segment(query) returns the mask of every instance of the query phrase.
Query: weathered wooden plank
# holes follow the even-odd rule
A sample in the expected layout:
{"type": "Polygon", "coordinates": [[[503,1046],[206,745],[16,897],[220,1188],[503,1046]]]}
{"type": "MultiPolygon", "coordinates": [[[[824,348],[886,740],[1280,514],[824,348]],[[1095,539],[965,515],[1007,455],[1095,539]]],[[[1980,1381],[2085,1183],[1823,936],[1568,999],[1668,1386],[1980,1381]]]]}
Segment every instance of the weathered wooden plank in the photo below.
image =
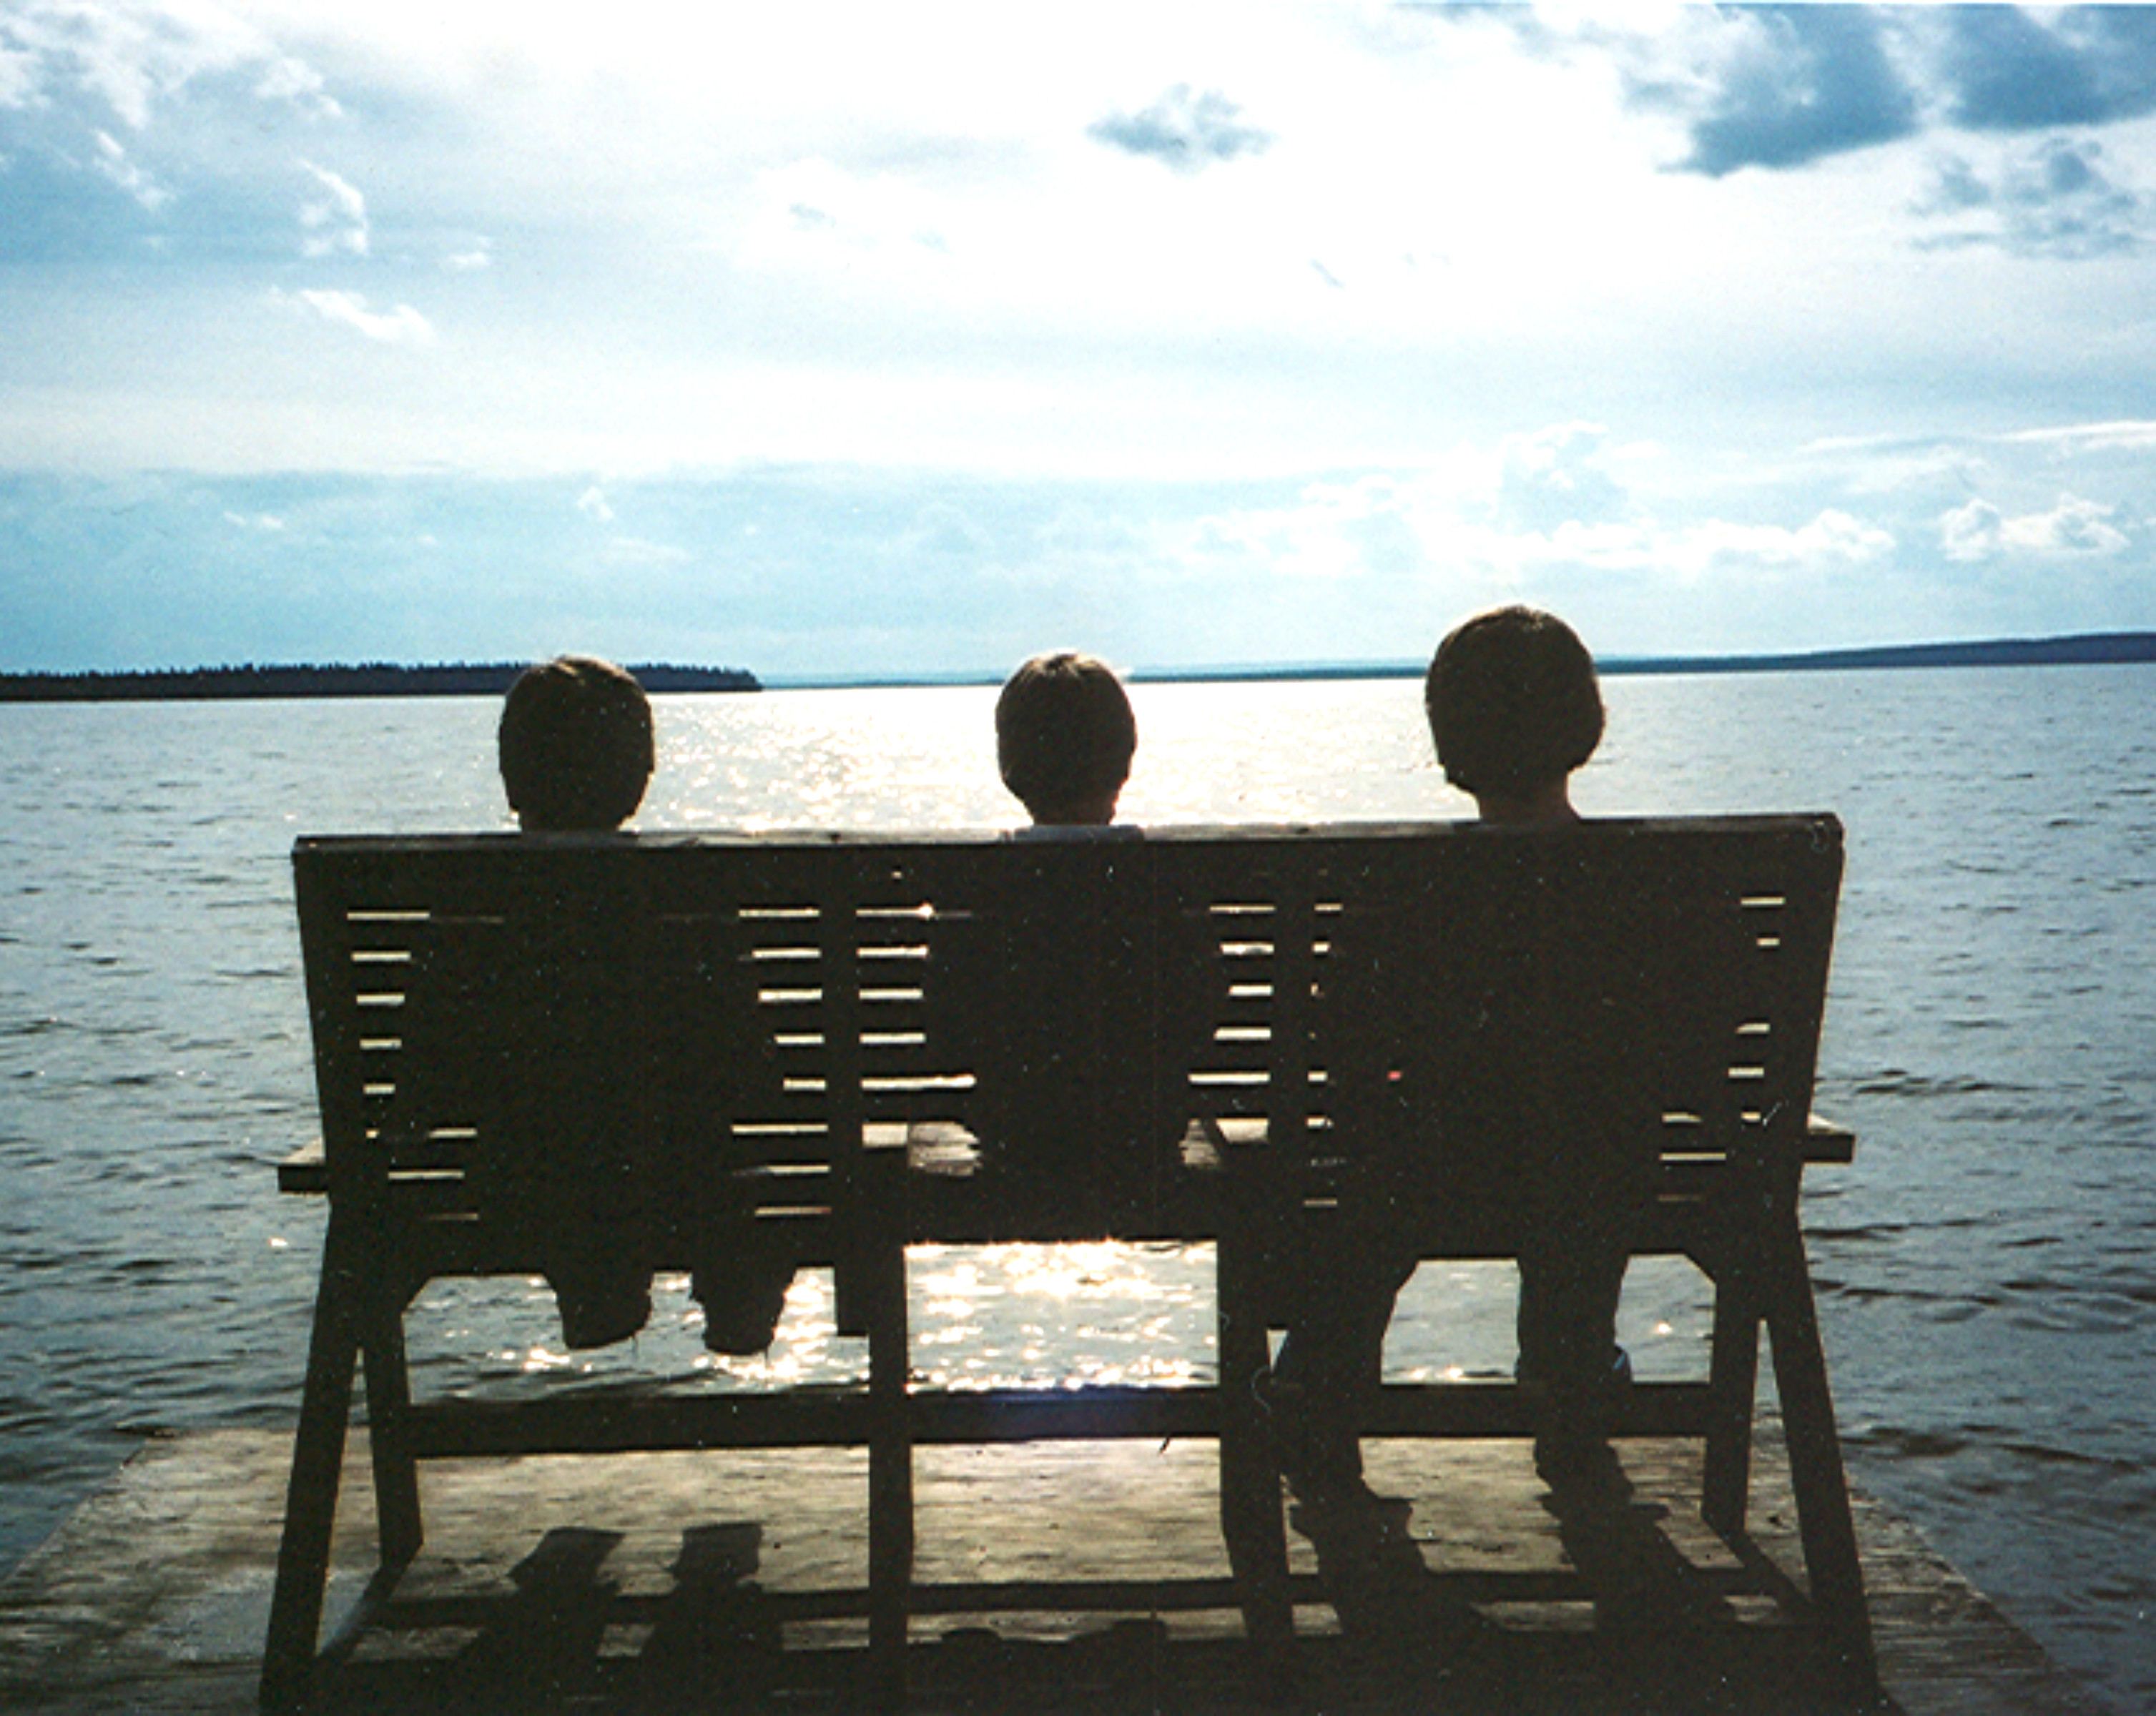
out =
{"type": "MultiPolygon", "coordinates": [[[[388,1629],[363,1632],[329,1672],[333,1708],[824,1709],[847,1703],[865,1641],[865,1459],[857,1449],[455,1462],[429,1472],[429,1543],[399,1583],[388,1629]]],[[[1697,1520],[1696,1454],[1678,1444],[1626,1443],[1638,1504],[1599,1534],[1570,1529],[1546,1507],[1523,1447],[1499,1442],[1373,1442],[1372,1481],[1413,1503],[1406,1551],[1363,1567],[1330,1566],[1306,1539],[1292,1541],[1299,1657],[1287,1707],[1387,1713],[1430,1708],[1582,1713],[1711,1709],[1732,1716],[1829,1716],[1816,1632],[1779,1607],[1739,1595],[1750,1554],[1799,1575],[1790,1495],[1772,1439],[1762,1448],[1751,1537],[1738,1553],[1697,1520]]],[[[1210,1452],[1181,1442],[930,1448],[918,1455],[916,1592],[908,1658],[920,1709],[1240,1712],[1282,1704],[1245,1654],[1215,1517],[1210,1452]]],[[[0,1587],[0,1706],[74,1716],[239,1716],[251,1710],[288,1444],[270,1432],[223,1431],[157,1439],[0,1587]]],[[[1906,1716],[2102,1716],[2102,1708],[1887,1511],[1861,1499],[1856,1512],[1888,1710],[1906,1716]]],[[[349,1614],[374,1564],[371,1523],[362,1507],[338,1527],[332,1618],[349,1614]]],[[[356,1437],[347,1488],[363,1492],[367,1449],[356,1437]]]]}

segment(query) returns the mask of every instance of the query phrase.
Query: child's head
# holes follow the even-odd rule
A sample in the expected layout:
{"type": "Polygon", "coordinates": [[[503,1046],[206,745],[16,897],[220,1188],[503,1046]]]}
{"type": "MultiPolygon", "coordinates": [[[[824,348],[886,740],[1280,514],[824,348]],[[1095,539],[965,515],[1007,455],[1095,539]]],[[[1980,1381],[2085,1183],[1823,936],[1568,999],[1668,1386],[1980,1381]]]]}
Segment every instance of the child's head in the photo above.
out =
{"type": "Polygon", "coordinates": [[[1093,657],[1061,651],[1029,659],[1007,681],[998,700],[995,718],[999,771],[1006,786],[1024,805],[1035,824],[1105,824],[1112,821],[1119,793],[1127,781],[1137,740],[1135,720],[1127,697],[1112,670],[1093,657]]]}
{"type": "Polygon", "coordinates": [[[1476,615],[1455,628],[1440,644],[1425,680],[1425,705],[1440,762],[1449,782],[1480,799],[1522,803],[1553,789],[1589,758],[1601,739],[1604,717],[1592,658],[1576,633],[1553,614],[1513,605],[1476,615]]]}
{"type": "Polygon", "coordinates": [[[510,805],[526,831],[610,830],[629,819],[639,804],[655,764],[652,715],[647,696],[633,675],[609,663],[591,658],[562,657],[525,670],[507,694],[498,730],[499,766],[510,805]]]}

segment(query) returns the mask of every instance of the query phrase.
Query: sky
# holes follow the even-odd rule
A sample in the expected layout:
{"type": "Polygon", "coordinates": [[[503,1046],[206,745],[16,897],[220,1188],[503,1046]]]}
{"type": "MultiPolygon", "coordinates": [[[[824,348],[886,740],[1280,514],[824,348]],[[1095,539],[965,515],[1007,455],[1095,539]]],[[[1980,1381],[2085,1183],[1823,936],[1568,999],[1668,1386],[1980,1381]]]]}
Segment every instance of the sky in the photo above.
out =
{"type": "Polygon", "coordinates": [[[1001,673],[1035,649],[1081,647],[1130,668],[1421,660],[1460,616],[1512,600],[1557,610],[1604,655],[1737,653],[2156,627],[2156,8],[1305,5],[448,4],[0,0],[0,670],[78,671],[254,663],[528,659],[562,652],[747,668],[769,679],[1001,673]]]}

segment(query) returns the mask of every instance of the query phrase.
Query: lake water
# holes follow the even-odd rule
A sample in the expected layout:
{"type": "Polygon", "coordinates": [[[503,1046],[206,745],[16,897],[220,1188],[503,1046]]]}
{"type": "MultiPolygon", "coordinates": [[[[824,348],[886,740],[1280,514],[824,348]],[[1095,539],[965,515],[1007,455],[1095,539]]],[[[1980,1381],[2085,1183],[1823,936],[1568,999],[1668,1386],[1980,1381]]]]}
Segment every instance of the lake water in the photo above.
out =
{"type": "MultiPolygon", "coordinates": [[[[2128,1711],[2156,1704],[2156,668],[2128,667],[1612,679],[1610,735],[1577,794],[1589,814],[1831,809],[1849,825],[1851,857],[1823,1055],[1820,1106],[1860,1133],[1857,1163],[1814,1175],[1805,1213],[1853,1478],[1904,1514],[2054,1652],[2128,1711]]],[[[295,1412],[323,1211],[275,1194],[271,1164],[315,1133],[311,1073],[286,855],[295,834],[503,827],[486,701],[0,706],[0,1567],[13,1565],[156,1427],[289,1424],[295,1412]]],[[[993,775],[989,690],[789,693],[660,699],[661,764],[640,827],[1005,826],[1014,818],[993,775]]],[[[1124,810],[1140,822],[1466,814],[1430,765],[1413,681],[1137,687],[1142,749],[1124,810]]],[[[1085,1374],[1173,1380],[1210,1363],[1205,1258],[1105,1247],[944,1253],[916,1267],[917,1364],[929,1372],[1009,1380],[1085,1374]]],[[[795,1375],[850,1374],[861,1355],[832,1335],[824,1283],[801,1281],[767,1360],[709,1360],[680,1283],[634,1344],[570,1360],[543,1287],[435,1288],[413,1331],[423,1385],[516,1389],[658,1372],[682,1387],[754,1387],[795,1375]]],[[[1512,1283],[1503,1269],[1425,1270],[1404,1299],[1387,1352],[1399,1374],[1508,1366],[1512,1283]]],[[[1645,1375],[1696,1374],[1705,1319],[1681,1269],[1635,1268],[1622,1331],[1645,1375]]]]}

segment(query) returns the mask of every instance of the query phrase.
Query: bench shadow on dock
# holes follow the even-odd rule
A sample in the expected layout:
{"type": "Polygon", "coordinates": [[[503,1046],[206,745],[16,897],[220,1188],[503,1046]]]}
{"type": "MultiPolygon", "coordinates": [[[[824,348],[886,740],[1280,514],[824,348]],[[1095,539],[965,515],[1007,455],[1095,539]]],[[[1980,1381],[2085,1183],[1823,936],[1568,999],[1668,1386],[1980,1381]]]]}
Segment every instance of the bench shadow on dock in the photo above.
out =
{"type": "MultiPolygon", "coordinates": [[[[1642,1441],[1624,1445],[1636,1491],[1629,1505],[1559,1519],[1518,1442],[1373,1443],[1373,1483],[1414,1503],[1406,1540],[1353,1554],[1294,1539],[1298,1638],[1291,1662],[1260,1665],[1245,1646],[1214,1512],[1217,1468],[1209,1444],[1062,1443],[920,1451],[916,1585],[908,1667],[913,1708],[925,1711],[1687,1711],[1814,1713],[1853,1708],[1788,1570],[1802,1567],[1786,1483],[1770,1437],[1763,1446],[1749,1534],[1726,1543],[1697,1519],[1697,1446],[1642,1441]]],[[[383,1604],[366,1601],[375,1555],[369,1508],[354,1505],[338,1533],[330,1621],[367,1614],[331,1647],[319,1670],[318,1708],[408,1712],[836,1710],[857,1707],[865,1651],[865,1460],[857,1450],[793,1450],[457,1462],[428,1475],[429,1542],[383,1604]]],[[[0,1590],[0,1707],[66,1711],[251,1712],[279,1522],[286,1439],[234,1430],[156,1440],[0,1590]]],[[[1896,1519],[1860,1498],[1857,1514],[1886,1695],[1879,1708],[1913,1716],[2101,1710],[1896,1519]]],[[[352,1494],[365,1494],[363,1437],[352,1451],[352,1494]]]]}

